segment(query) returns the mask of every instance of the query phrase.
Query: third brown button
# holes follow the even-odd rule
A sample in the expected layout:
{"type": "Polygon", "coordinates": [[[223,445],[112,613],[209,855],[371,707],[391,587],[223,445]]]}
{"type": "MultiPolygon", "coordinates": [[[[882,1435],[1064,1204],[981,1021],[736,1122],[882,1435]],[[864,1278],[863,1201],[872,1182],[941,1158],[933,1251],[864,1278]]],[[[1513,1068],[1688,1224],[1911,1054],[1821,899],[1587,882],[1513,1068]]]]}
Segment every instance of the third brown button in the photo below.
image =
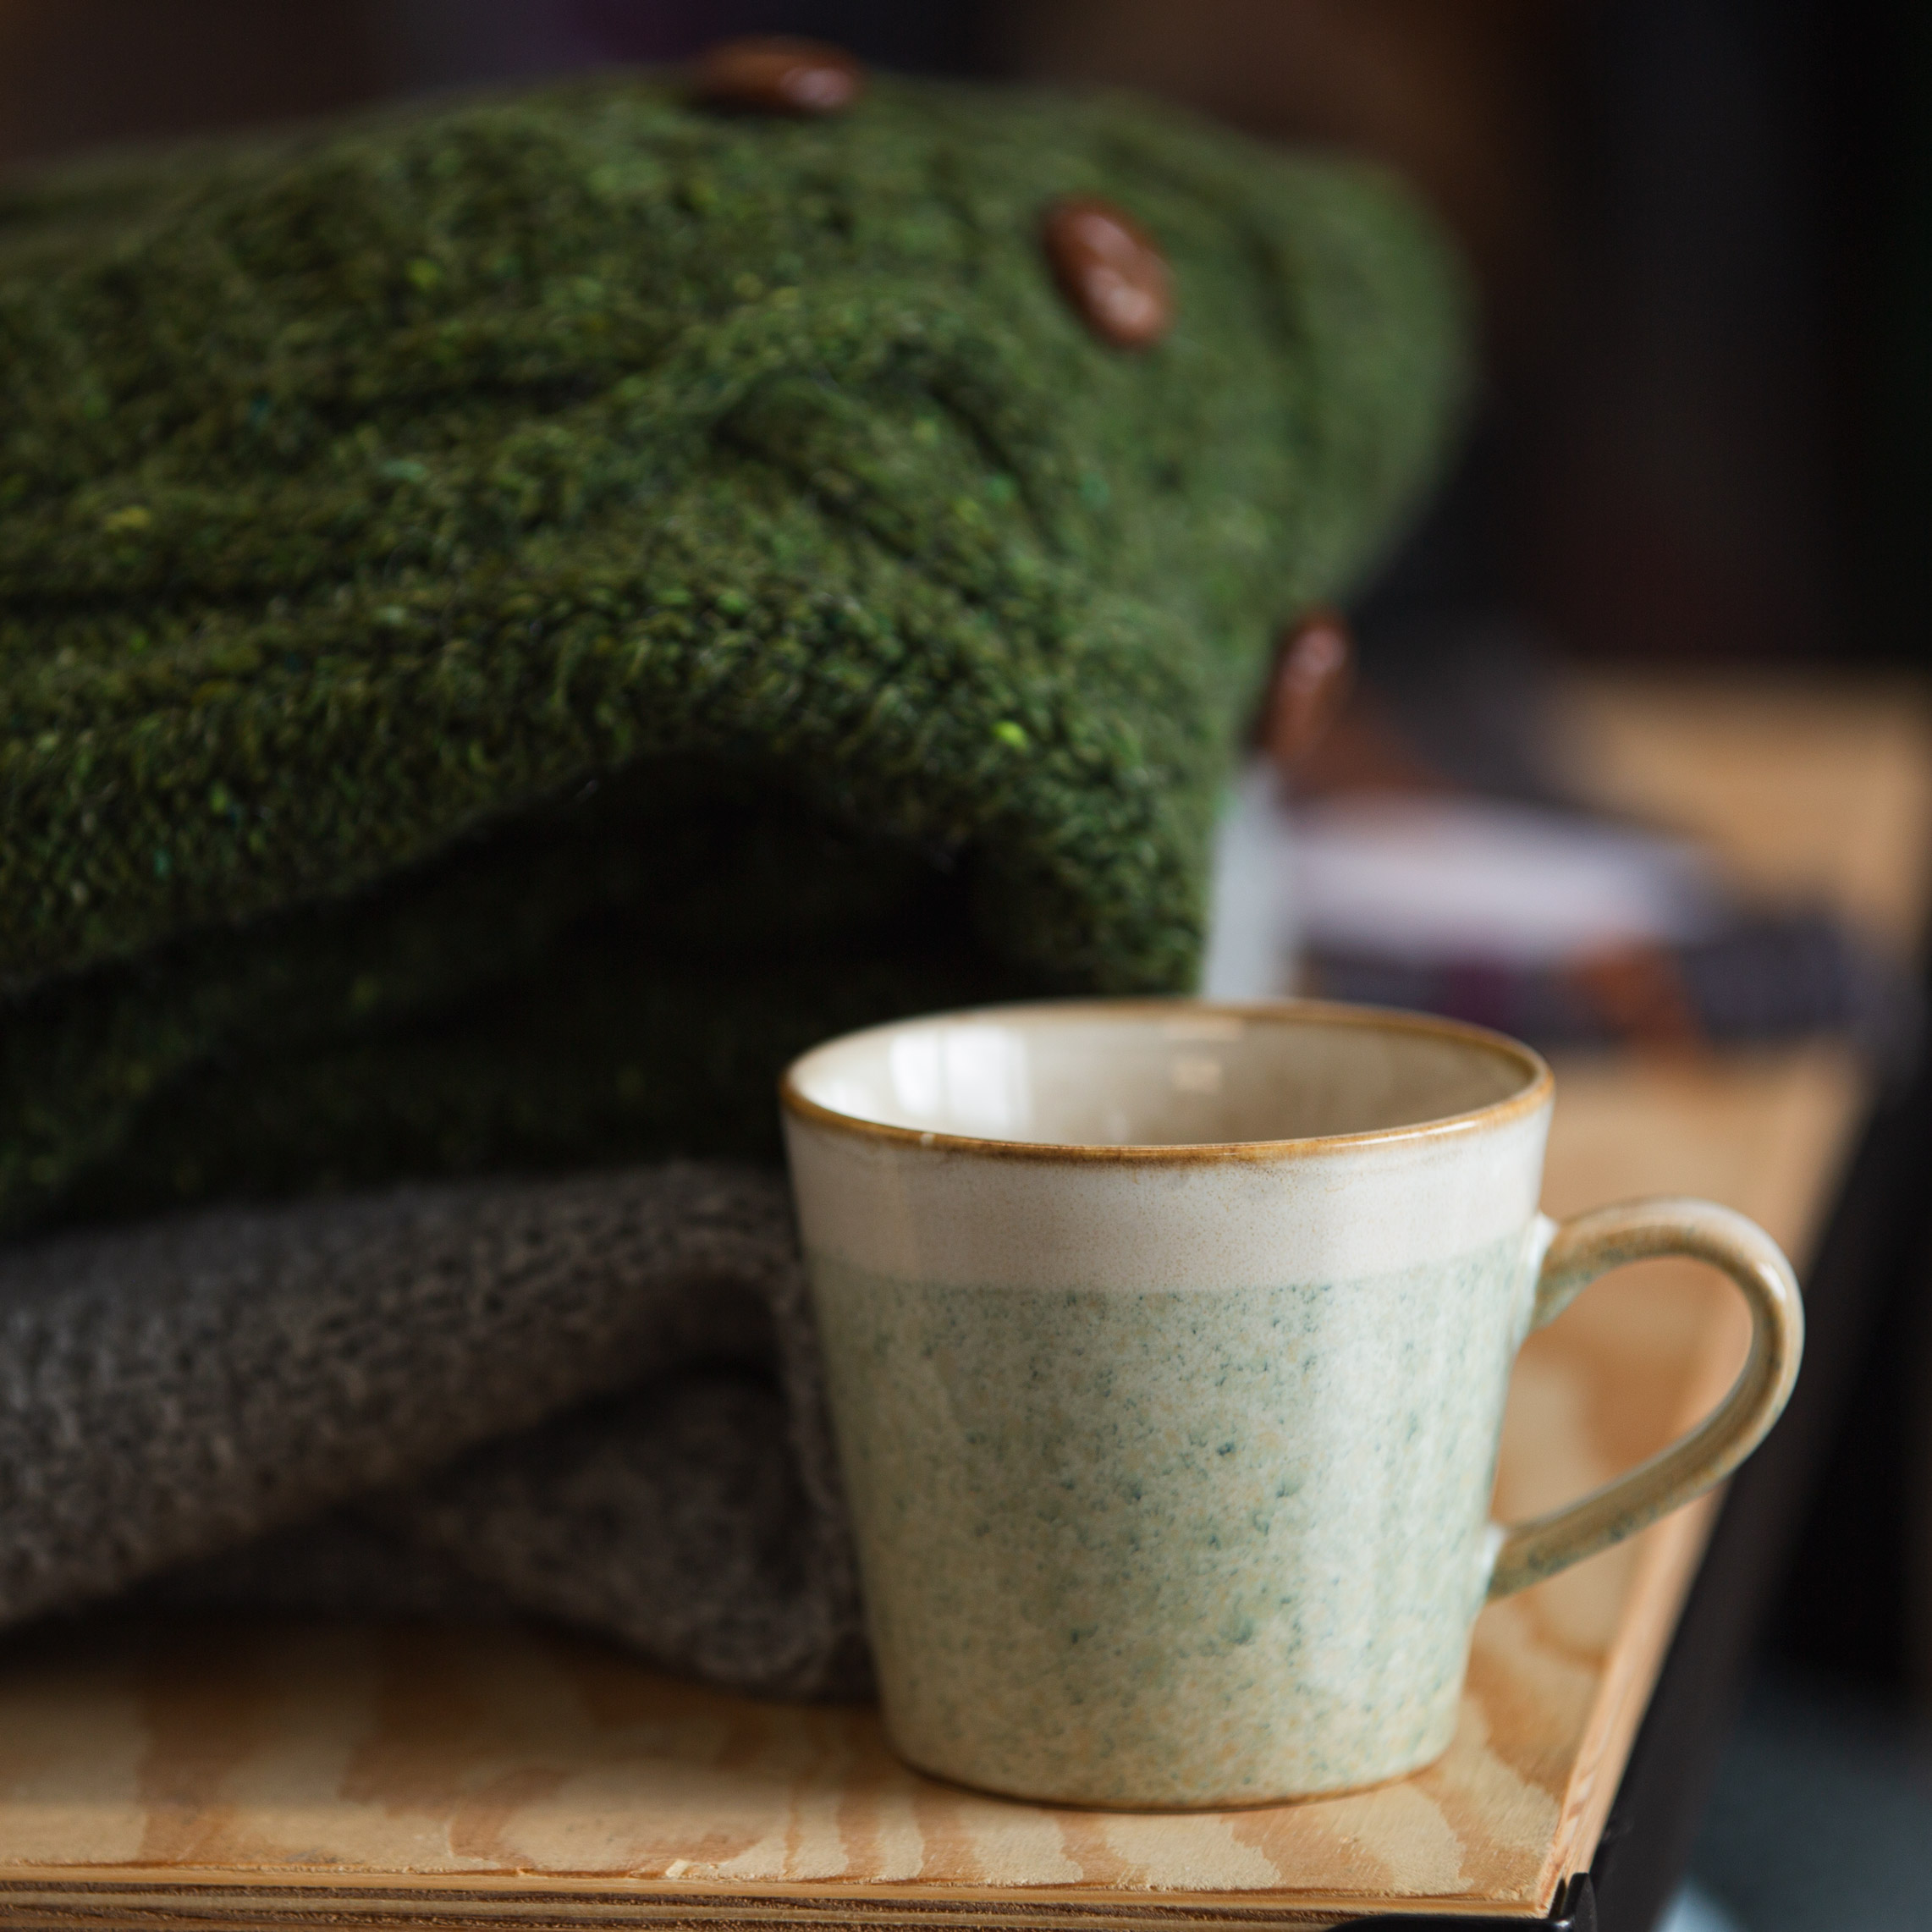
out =
{"type": "Polygon", "coordinates": [[[1171,282],[1167,262],[1153,239],[1124,211],[1098,197],[1076,196],[1060,200],[1049,208],[1043,229],[1047,256],[1063,293],[1089,328],[1102,339],[1122,348],[1142,348],[1156,342],[1168,332],[1173,316],[1171,282]]]}
{"type": "Polygon", "coordinates": [[[773,36],[749,36],[718,42],[700,56],[695,81],[696,96],[711,105],[767,113],[810,116],[832,114],[850,107],[863,92],[865,76],[861,63],[839,47],[811,40],[773,36]]]}
{"type": "Polygon", "coordinates": [[[1260,734],[1266,753],[1279,765],[1288,768],[1304,761],[1322,740],[1348,696],[1352,681],[1353,649],[1347,623],[1339,612],[1324,605],[1310,610],[1280,637],[1260,734]]]}

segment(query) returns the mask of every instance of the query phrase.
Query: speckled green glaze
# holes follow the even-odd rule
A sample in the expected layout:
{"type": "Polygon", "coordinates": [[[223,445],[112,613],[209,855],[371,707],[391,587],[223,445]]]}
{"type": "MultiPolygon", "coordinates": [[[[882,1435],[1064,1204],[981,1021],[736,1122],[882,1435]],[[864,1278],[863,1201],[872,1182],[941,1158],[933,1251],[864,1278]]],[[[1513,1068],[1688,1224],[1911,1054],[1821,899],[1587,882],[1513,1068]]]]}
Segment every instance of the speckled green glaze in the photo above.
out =
{"type": "Polygon", "coordinates": [[[1400,1774],[1439,1755],[1453,1731],[1471,1627],[1489,1577],[1486,1515],[1525,1257],[1520,1240],[1434,1265],[1354,1280],[1180,1291],[1031,1291],[894,1280],[814,1256],[812,1272],[890,1730],[900,1752],[922,1768],[1019,1794],[1081,1789],[1088,1803],[1131,1805],[1252,1802],[1400,1774]]]}

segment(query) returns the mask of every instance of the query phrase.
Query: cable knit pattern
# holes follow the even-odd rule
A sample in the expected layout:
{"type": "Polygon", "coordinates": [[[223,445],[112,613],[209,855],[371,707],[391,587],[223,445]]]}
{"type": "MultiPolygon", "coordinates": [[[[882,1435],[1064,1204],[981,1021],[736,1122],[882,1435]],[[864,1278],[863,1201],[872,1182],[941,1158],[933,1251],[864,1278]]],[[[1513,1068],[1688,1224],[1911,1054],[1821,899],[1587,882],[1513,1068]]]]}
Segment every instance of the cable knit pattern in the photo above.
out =
{"type": "Polygon", "coordinates": [[[1148,102],[880,79],[850,114],[801,123],[707,111],[675,78],[622,76],[502,99],[433,104],[298,135],[69,170],[0,193],[0,1230],[468,1175],[776,1152],[771,1085],[814,1039],[889,1014],[1046,990],[1184,991],[1196,974],[1214,808],[1279,626],[1370,563],[1432,473],[1458,411],[1466,335],[1454,267],[1413,201],[1372,169],[1280,153],[1148,102]],[[1054,283],[1040,228],[1056,197],[1115,199],[1155,235],[1172,268],[1175,326],[1136,355],[1096,339],[1054,283]]]}

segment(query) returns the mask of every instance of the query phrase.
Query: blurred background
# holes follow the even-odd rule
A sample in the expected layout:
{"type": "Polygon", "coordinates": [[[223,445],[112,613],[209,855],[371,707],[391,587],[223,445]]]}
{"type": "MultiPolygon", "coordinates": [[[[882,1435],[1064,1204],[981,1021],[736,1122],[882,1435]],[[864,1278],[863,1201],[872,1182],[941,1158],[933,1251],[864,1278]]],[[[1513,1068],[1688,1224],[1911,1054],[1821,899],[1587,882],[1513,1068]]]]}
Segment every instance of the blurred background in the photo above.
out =
{"type": "MultiPolygon", "coordinates": [[[[1470,438],[1435,506],[1351,613],[1361,674],[1343,722],[1299,764],[1298,791],[1316,806],[1362,788],[1562,807],[1566,783],[1538,732],[1538,696],[1560,675],[1645,670],[1745,690],[1854,671],[1878,679],[1932,669],[1925,616],[1932,582],[1932,14],[1893,0],[1038,0],[676,4],[666,0],[0,0],[0,163],[314,115],[388,96],[685,56],[724,34],[780,30],[832,39],[882,64],[938,73],[1121,84],[1169,96],[1263,135],[1359,150],[1403,171],[1461,239],[1480,287],[1484,371],[1470,438]]],[[[1682,1927],[1932,1926],[1932,1522],[1924,1254],[1911,1245],[1890,1259],[1853,1374],[1858,1392],[1815,1478],[1752,1691],[1698,1842],[1682,1927]]],[[[1836,931],[1752,928],[1694,988],[1709,1032],[1764,1032],[1765,999],[1795,1025],[1847,1024],[1905,1079],[1917,1056],[1914,968],[1864,958],[1836,931]]],[[[1300,937],[1329,991],[1430,999],[1442,960],[1356,906],[1324,911],[1312,884],[1296,910],[1300,937]]],[[[1593,857],[1636,902],[1629,937],[1692,957],[1715,917],[1693,855],[1643,842],[1593,857]]],[[[1533,972],[1479,1016],[1555,1038],[1632,1029],[1631,981],[1543,983],[1533,972]]],[[[1524,864],[1547,819],[1456,823],[1477,867],[1524,864]]],[[[1362,879],[1377,828],[1313,812],[1300,843],[1362,879]]]]}
{"type": "Polygon", "coordinates": [[[309,115],[387,95],[685,55],[721,33],[774,30],[823,35],[891,66],[1122,83],[1177,97],[1261,134],[1335,144],[1387,157],[1415,180],[1461,236],[1481,278],[1489,354],[1480,431],[1439,519],[1390,598],[1535,630],[1576,653],[1674,662],[1917,658],[1932,472],[1932,383],[1917,351],[1932,308],[1932,254],[1914,244],[1932,210],[1932,22],[1902,0],[1621,0],[1617,5],[1527,0],[1038,0],[893,6],[878,0],[321,0],[267,8],[240,0],[0,0],[0,157],[14,162],[87,146],[309,115]]]}

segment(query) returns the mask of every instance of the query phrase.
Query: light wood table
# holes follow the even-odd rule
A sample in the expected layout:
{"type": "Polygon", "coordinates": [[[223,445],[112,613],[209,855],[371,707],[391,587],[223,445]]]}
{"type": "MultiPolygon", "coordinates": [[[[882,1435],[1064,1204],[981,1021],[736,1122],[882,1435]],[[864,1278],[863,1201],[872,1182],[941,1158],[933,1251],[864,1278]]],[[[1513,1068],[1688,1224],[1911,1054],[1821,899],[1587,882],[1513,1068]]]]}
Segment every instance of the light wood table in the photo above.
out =
{"type": "MultiPolygon", "coordinates": [[[[921,1778],[892,1759],[872,1710],[768,1704],[669,1681],[597,1642],[540,1629],[257,1621],[96,1624],[29,1633],[0,1652],[0,1921],[11,1924],[852,1924],[1091,1928],[1319,1925],[1392,1909],[1536,1918],[1593,1852],[1712,1518],[1709,1501],[1481,1616],[1459,1730],[1445,1759],[1414,1779],[1340,1798],[1214,1815],[1116,1816],[1000,1802],[921,1778]]],[[[1932,725],[1915,691],[1723,691],[1604,684],[1578,689],[1564,714],[1573,770],[1605,801],[1703,834],[1762,892],[1821,892],[1900,949],[1918,945],[1932,866],[1932,725]]],[[[1554,1214],[1653,1191],[1708,1194],[1756,1216],[1803,1263],[1819,1236],[1870,1094],[1865,1070],[1840,1045],[1742,1053],[1561,1061],[1546,1199],[1554,1214]]],[[[1526,1348],[1512,1387],[1497,1495],[1500,1514],[1519,1516],[1571,1496],[1661,1445],[1715,1401],[1741,1360],[1747,1318],[1731,1291],[1685,1263],[1651,1263],[1609,1279],[1526,1348]]]]}

